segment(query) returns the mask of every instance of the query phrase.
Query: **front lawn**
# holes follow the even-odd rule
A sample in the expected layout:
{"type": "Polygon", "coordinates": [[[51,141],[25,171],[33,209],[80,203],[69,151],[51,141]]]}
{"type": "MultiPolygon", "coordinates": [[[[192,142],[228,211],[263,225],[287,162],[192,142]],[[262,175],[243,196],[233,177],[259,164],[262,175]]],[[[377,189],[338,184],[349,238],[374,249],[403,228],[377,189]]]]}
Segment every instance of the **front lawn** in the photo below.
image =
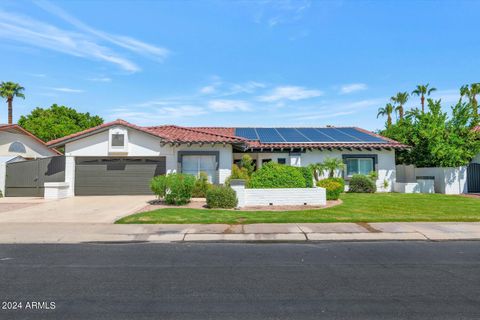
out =
{"type": "Polygon", "coordinates": [[[410,194],[388,193],[379,193],[375,194],[342,194],[343,204],[331,208],[299,211],[247,211],[225,210],[214,210],[179,208],[169,208],[140,213],[125,217],[116,222],[123,224],[135,223],[142,224],[156,224],[163,223],[167,224],[204,223],[246,224],[257,223],[290,223],[335,222],[381,222],[404,221],[480,221],[480,198],[434,194],[410,194]]]}

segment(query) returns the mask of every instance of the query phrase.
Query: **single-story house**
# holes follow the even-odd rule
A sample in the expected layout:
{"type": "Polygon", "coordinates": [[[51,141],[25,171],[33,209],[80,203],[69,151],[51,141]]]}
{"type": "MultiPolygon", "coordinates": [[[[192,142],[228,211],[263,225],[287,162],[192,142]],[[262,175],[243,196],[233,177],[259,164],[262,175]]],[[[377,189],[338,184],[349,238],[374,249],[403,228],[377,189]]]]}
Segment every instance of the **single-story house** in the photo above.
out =
{"type": "Polygon", "coordinates": [[[49,157],[55,156],[61,154],[57,151],[49,147],[41,140],[23,128],[15,124],[0,124],[0,191],[5,195],[5,186],[6,170],[7,164],[26,160],[49,157]]]}
{"type": "Polygon", "coordinates": [[[327,157],[341,158],[347,165],[345,171],[337,173],[347,178],[356,173],[367,174],[372,171],[376,171],[378,175],[377,185],[380,191],[391,191],[395,180],[395,150],[406,148],[405,145],[365,130],[353,127],[299,128],[244,128],[222,127],[185,127],[170,125],[144,127],[135,125],[122,120],[117,120],[46,143],[51,148],[63,147],[65,156],[65,182],[67,196],[80,195],[110,195],[149,194],[149,180],[156,175],[174,172],[182,172],[196,175],[200,172],[206,172],[213,183],[222,184],[231,173],[231,166],[245,154],[251,155],[258,167],[269,161],[298,166],[305,166],[323,161],[327,157]]]}

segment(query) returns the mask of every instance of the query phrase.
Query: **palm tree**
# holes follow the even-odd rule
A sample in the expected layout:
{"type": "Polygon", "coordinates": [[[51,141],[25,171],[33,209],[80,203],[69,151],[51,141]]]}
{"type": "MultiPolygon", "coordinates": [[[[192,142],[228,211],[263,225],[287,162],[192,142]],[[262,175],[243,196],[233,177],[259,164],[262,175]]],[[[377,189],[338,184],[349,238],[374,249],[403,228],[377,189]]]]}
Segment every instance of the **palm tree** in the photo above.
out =
{"type": "Polygon", "coordinates": [[[343,163],[342,159],[336,158],[326,158],[320,165],[321,171],[328,171],[328,176],[329,178],[333,178],[336,170],[342,170],[345,168],[345,164],[343,163]]]}
{"type": "Polygon", "coordinates": [[[478,124],[478,120],[479,116],[478,111],[478,102],[475,95],[480,94],[480,83],[474,83],[469,86],[467,85],[462,86],[460,90],[461,97],[466,97],[468,98],[471,105],[473,115],[475,123],[476,124],[478,124]]]}
{"type": "Polygon", "coordinates": [[[8,124],[12,124],[13,122],[13,109],[12,104],[14,96],[15,97],[19,97],[25,99],[25,95],[23,94],[24,88],[17,83],[11,82],[2,82],[0,85],[0,96],[7,99],[6,100],[8,105],[8,124]]]}
{"type": "Polygon", "coordinates": [[[318,182],[320,178],[319,177],[319,171],[322,171],[322,168],[320,163],[315,163],[308,165],[308,168],[312,171],[315,181],[318,182]]]}
{"type": "Polygon", "coordinates": [[[428,96],[432,93],[431,92],[438,90],[434,87],[430,88],[428,83],[425,85],[417,85],[416,89],[412,91],[412,95],[420,96],[421,98],[422,113],[424,113],[424,109],[425,95],[428,96]]]}
{"type": "Polygon", "coordinates": [[[408,92],[398,92],[396,95],[396,96],[391,97],[392,102],[399,104],[395,107],[395,111],[398,112],[399,118],[401,120],[403,120],[404,114],[404,106],[408,100],[409,96],[408,92]]]}
{"type": "Polygon", "coordinates": [[[386,107],[380,108],[378,109],[377,118],[380,116],[387,116],[387,128],[391,126],[392,124],[392,116],[391,116],[394,110],[394,106],[390,103],[388,103],[384,106],[386,107]]]}

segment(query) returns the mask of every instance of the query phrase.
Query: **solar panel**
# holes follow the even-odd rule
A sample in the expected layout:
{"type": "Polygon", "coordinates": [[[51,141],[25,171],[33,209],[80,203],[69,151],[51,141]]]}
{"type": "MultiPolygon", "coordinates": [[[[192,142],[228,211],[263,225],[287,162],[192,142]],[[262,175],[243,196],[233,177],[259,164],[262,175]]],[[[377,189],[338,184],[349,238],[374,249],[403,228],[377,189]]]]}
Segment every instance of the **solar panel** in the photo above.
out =
{"type": "Polygon", "coordinates": [[[314,128],[298,128],[297,130],[302,134],[304,135],[313,142],[334,142],[335,140],[329,136],[321,132],[320,132],[314,128]]]}
{"type": "Polygon", "coordinates": [[[384,143],[388,142],[385,140],[380,138],[361,131],[355,128],[337,128],[337,130],[349,135],[354,136],[364,142],[384,143]]]}
{"type": "Polygon", "coordinates": [[[262,143],[284,143],[286,142],[281,136],[275,128],[256,128],[257,133],[259,138],[262,143]]]}
{"type": "Polygon", "coordinates": [[[318,131],[323,133],[329,136],[334,139],[335,142],[362,142],[358,139],[354,137],[341,132],[335,128],[316,128],[318,131]]]}
{"type": "Polygon", "coordinates": [[[257,140],[259,139],[256,132],[255,128],[236,128],[235,131],[235,135],[250,140],[257,140]]]}
{"type": "Polygon", "coordinates": [[[286,142],[311,142],[311,140],[309,139],[295,128],[277,128],[278,133],[283,137],[286,142]]]}

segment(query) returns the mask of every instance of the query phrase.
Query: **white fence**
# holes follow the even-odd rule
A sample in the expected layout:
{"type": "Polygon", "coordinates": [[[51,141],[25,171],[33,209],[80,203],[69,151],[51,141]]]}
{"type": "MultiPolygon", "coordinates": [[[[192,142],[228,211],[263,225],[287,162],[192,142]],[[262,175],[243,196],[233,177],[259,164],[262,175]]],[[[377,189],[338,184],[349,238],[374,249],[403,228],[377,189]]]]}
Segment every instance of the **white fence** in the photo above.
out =
{"type": "Polygon", "coordinates": [[[238,207],[253,206],[285,205],[326,205],[326,190],[323,188],[279,188],[257,189],[247,189],[243,180],[231,180],[231,188],[236,192],[238,200],[238,207]]]}
{"type": "Polygon", "coordinates": [[[418,168],[412,165],[396,165],[397,176],[397,183],[415,183],[421,180],[426,180],[427,177],[431,177],[434,182],[434,189],[436,193],[449,194],[458,194],[467,193],[467,167],[449,168],[442,168],[430,167],[418,168]]]}

